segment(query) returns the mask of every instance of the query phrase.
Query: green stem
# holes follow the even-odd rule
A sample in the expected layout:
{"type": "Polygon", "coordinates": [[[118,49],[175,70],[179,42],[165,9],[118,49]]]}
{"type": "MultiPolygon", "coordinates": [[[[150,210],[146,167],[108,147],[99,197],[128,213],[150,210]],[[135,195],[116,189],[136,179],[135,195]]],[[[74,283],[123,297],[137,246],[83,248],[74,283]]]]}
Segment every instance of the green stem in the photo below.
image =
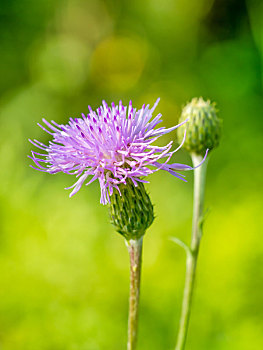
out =
{"type": "Polygon", "coordinates": [[[128,328],[128,339],[127,350],[135,350],[136,348],[138,328],[139,303],[140,289],[141,264],[142,262],[142,247],[143,237],[139,238],[141,239],[135,240],[131,240],[127,241],[127,245],[130,258],[130,292],[129,305],[128,328]]]}
{"type": "MultiPolygon", "coordinates": [[[[207,159],[204,164],[194,170],[194,192],[193,215],[192,231],[191,244],[190,249],[187,255],[186,266],[186,275],[181,314],[178,336],[175,350],[183,350],[185,346],[190,316],[195,277],[200,242],[202,235],[203,213],[204,200],[205,184],[206,170],[207,166],[207,159]]],[[[198,155],[192,154],[193,165],[196,166],[202,161],[202,157],[198,155]]]]}

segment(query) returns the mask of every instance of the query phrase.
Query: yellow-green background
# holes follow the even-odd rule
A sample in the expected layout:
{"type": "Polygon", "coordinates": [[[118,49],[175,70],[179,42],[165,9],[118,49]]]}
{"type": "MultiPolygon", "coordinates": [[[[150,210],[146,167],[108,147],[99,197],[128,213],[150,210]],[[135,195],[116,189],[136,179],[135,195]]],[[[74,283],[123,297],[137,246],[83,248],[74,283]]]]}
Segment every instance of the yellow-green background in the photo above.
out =
{"type": "MultiPolygon", "coordinates": [[[[138,108],[144,103],[153,103],[159,95],[161,99],[157,112],[163,113],[164,126],[176,125],[183,104],[196,95],[216,101],[224,122],[224,132],[220,148],[212,152],[208,168],[206,207],[210,208],[200,253],[194,302],[187,346],[187,350],[263,350],[263,315],[262,148],[263,8],[260,0],[128,0],[124,1],[76,0],[2,0],[0,10],[0,97],[0,200],[0,350],[125,350],[128,297],[128,256],[123,240],[109,224],[107,208],[99,204],[99,187],[97,183],[84,188],[70,200],[64,188],[74,183],[74,177],[63,175],[54,176],[32,170],[27,156],[32,148],[27,139],[34,138],[47,142],[49,137],[36,124],[43,117],[65,124],[69,117],[88,112],[88,105],[97,108],[103,100],[128,103],[130,98],[138,108]]],[[[162,172],[149,177],[151,182],[147,187],[155,204],[156,220],[146,234],[144,246],[139,343],[139,350],[173,349],[177,332],[185,269],[185,256],[183,251],[168,239],[173,234],[189,242],[191,223],[192,189],[192,173],[187,173],[188,184],[162,172]]],[[[183,150],[174,156],[174,161],[190,164],[190,158],[183,150]]],[[[177,139],[174,132],[163,138],[162,143],[177,139]]]]}

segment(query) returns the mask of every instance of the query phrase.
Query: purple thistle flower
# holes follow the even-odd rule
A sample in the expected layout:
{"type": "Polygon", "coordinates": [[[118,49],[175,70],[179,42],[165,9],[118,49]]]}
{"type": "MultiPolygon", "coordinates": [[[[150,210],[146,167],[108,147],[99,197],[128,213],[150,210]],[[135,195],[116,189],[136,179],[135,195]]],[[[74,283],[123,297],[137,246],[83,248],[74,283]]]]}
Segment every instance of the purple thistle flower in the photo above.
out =
{"type": "Polygon", "coordinates": [[[82,113],[82,118],[71,119],[67,125],[59,125],[53,121],[49,123],[44,118],[43,121],[50,130],[39,124],[41,128],[53,137],[48,146],[36,140],[29,140],[33,145],[46,152],[45,154],[32,151],[32,159],[37,167],[32,166],[32,168],[52,174],[62,172],[78,176],[78,181],[66,189],[74,188],[69,197],[77,193],[87,178],[92,176],[86,185],[98,179],[101,189],[101,203],[106,205],[109,201],[115,187],[121,195],[118,185],[125,184],[129,178],[136,187],[139,182],[148,183],[143,178],[159,170],[164,170],[176,177],[185,181],[184,176],[175,171],[192,170],[190,166],[176,163],[168,164],[172,156],[182,145],[184,140],[178,148],[171,152],[173,141],[162,147],[152,145],[159,137],[170,132],[183,124],[187,121],[168,129],[162,127],[154,129],[161,121],[161,113],[152,119],[152,115],[159,101],[159,98],[151,109],[144,105],[137,112],[130,102],[128,107],[122,105],[121,100],[116,107],[113,102],[110,108],[104,100],[102,106],[98,108],[96,113],[89,105],[90,113],[86,116],[82,113]],[[163,163],[158,162],[165,159],[163,163]]]}

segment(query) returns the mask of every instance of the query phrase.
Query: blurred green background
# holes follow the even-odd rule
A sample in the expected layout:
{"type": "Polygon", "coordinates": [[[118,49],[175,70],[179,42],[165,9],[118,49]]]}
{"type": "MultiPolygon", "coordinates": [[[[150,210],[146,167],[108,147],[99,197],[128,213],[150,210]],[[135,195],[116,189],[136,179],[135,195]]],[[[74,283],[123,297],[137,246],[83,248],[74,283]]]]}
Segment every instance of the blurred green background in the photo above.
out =
{"type": "MultiPolygon", "coordinates": [[[[205,225],[205,232],[201,248],[192,316],[186,350],[263,350],[263,324],[262,159],[263,3],[259,0],[108,0],[55,0],[2,0],[0,8],[1,28],[0,85],[1,161],[0,184],[0,350],[125,350],[129,279],[128,256],[123,240],[109,224],[107,208],[99,204],[99,187],[97,183],[84,188],[70,200],[64,188],[73,184],[75,178],[65,175],[52,176],[29,169],[30,161],[27,157],[32,147],[26,139],[35,138],[48,143],[48,136],[36,124],[43,117],[61,123],[88,111],[88,105],[97,108],[103,99],[109,102],[121,99],[127,104],[130,98],[138,108],[144,103],[153,103],[159,95],[161,99],[157,112],[163,113],[164,126],[177,124],[182,105],[194,96],[208,98],[216,101],[224,122],[224,133],[220,147],[210,155],[208,171],[206,204],[211,210],[205,225]]],[[[156,220],[146,234],[144,247],[139,344],[138,350],[173,349],[177,333],[185,270],[185,253],[167,238],[173,234],[188,242],[190,237],[192,198],[192,173],[187,173],[188,183],[183,183],[162,171],[149,178],[151,182],[147,187],[155,204],[156,220]]],[[[174,156],[174,161],[190,163],[190,158],[183,150],[174,156]]],[[[162,138],[164,143],[177,138],[174,132],[162,138]]]]}

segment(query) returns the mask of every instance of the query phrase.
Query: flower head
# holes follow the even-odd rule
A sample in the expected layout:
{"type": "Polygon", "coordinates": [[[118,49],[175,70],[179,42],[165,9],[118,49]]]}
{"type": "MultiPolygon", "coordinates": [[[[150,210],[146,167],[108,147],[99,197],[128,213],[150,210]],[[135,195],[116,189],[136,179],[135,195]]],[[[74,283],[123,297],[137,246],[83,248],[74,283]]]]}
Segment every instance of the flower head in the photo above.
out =
{"type": "Polygon", "coordinates": [[[210,100],[205,101],[202,97],[198,98],[194,98],[183,108],[182,113],[180,119],[180,123],[187,119],[188,123],[177,131],[179,141],[183,140],[185,137],[185,141],[183,146],[188,152],[203,156],[208,148],[210,151],[218,146],[220,141],[222,128],[222,120],[218,117],[216,108],[215,103],[211,103],[210,100]],[[186,128],[187,130],[186,138],[184,134],[186,128]]]}
{"type": "Polygon", "coordinates": [[[100,182],[102,204],[108,203],[115,187],[121,195],[119,186],[126,183],[128,179],[136,186],[141,182],[148,182],[144,178],[148,175],[158,170],[164,170],[185,181],[183,175],[179,175],[176,171],[193,169],[189,166],[181,164],[168,164],[171,157],[182,145],[184,141],[176,150],[171,151],[173,141],[162,147],[152,145],[159,137],[170,132],[187,121],[168,129],[163,127],[155,128],[161,121],[161,113],[153,118],[153,113],[159,101],[159,98],[151,109],[147,106],[143,105],[141,109],[137,111],[130,102],[128,107],[124,106],[121,101],[116,106],[113,102],[110,108],[104,100],[101,107],[94,111],[89,106],[89,115],[82,114],[82,118],[71,119],[67,125],[58,124],[53,121],[49,123],[44,118],[43,121],[48,128],[37,124],[54,138],[48,146],[36,140],[29,142],[47,153],[39,153],[32,150],[32,159],[36,165],[35,169],[53,174],[60,172],[74,175],[78,178],[77,182],[67,189],[73,188],[70,197],[77,193],[85,181],[91,176],[86,185],[96,180],[100,182]],[[165,162],[160,163],[163,158],[165,162]]]}

